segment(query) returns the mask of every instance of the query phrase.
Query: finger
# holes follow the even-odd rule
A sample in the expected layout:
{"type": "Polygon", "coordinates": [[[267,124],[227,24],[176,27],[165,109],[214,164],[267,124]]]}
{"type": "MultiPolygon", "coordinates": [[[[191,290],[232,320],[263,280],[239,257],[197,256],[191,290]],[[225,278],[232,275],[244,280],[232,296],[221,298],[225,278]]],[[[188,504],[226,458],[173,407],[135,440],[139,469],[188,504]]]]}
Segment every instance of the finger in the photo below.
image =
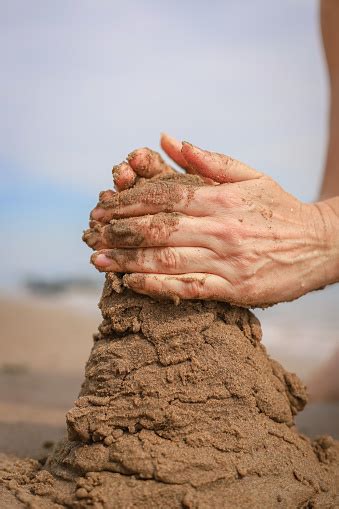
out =
{"type": "Polygon", "coordinates": [[[99,201],[96,207],[92,210],[90,214],[90,218],[95,220],[98,221],[104,221],[106,213],[105,209],[100,205],[111,201],[110,200],[116,195],[115,191],[111,190],[106,190],[99,193],[99,201]]]}
{"type": "MultiPolygon", "coordinates": [[[[100,214],[100,221],[108,223],[111,219],[127,217],[139,216],[161,212],[180,212],[188,215],[200,217],[212,214],[215,208],[215,204],[213,200],[213,188],[199,185],[199,181],[193,180],[184,184],[179,181],[158,180],[154,181],[148,181],[142,186],[116,193],[110,200],[105,201],[102,206],[106,210],[100,214]]],[[[92,214],[93,220],[98,218],[92,214]]]]}
{"type": "Polygon", "coordinates": [[[133,186],[135,183],[137,176],[135,172],[127,162],[123,162],[118,165],[112,167],[112,172],[114,183],[116,188],[120,191],[127,189],[133,186]]]}
{"type": "Polygon", "coordinates": [[[154,215],[113,220],[107,225],[90,224],[91,228],[84,233],[83,240],[92,248],[96,250],[110,248],[126,248],[174,246],[195,247],[209,247],[203,244],[208,242],[209,238],[207,232],[212,230],[213,226],[208,221],[190,217],[174,213],[168,214],[160,213],[154,215]]]}
{"type": "Polygon", "coordinates": [[[174,173],[174,171],[169,165],[165,163],[160,154],[148,148],[141,148],[134,151],[128,155],[128,163],[135,173],[141,177],[150,178],[159,175],[174,173]]]}
{"type": "Polygon", "coordinates": [[[124,285],[138,293],[160,298],[167,298],[178,302],[182,299],[217,300],[231,302],[233,301],[233,294],[232,285],[224,278],[212,274],[204,273],[188,273],[184,275],[146,274],[136,273],[126,274],[123,278],[124,285]]]}
{"type": "MultiPolygon", "coordinates": [[[[161,134],[161,140],[160,142],[163,149],[175,162],[189,173],[194,174],[198,173],[194,168],[190,166],[183,156],[182,149],[182,143],[165,133],[161,134]]],[[[201,175],[201,176],[206,184],[211,185],[216,184],[215,180],[201,175]]]]}
{"type": "Polygon", "coordinates": [[[120,272],[129,273],[134,272],[149,273],[172,274],[183,274],[194,271],[199,272],[212,271],[216,263],[216,256],[211,250],[203,248],[185,247],[167,247],[163,248],[123,249],[102,250],[96,252],[91,256],[91,261],[97,269],[103,272],[120,272]]]}
{"type": "Polygon", "coordinates": [[[181,151],[182,149],[182,144],[181,142],[165,133],[161,133],[160,144],[162,148],[170,158],[182,168],[186,170],[188,167],[187,162],[184,157],[181,151]]]}
{"type": "Polygon", "coordinates": [[[225,155],[203,150],[186,142],[182,142],[182,153],[188,165],[188,172],[195,172],[205,177],[212,179],[217,182],[222,183],[227,183],[238,182],[258,178],[263,175],[243,163],[225,155]]]}

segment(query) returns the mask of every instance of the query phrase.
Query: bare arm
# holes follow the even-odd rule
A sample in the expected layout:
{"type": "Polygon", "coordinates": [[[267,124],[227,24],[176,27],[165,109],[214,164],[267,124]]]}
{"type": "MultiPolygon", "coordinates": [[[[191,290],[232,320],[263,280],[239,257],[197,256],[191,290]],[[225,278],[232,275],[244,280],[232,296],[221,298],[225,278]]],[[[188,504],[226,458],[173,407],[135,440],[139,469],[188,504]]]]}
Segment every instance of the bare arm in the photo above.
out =
{"type": "Polygon", "coordinates": [[[339,196],[339,0],[321,0],[321,24],[324,48],[329,72],[330,94],[329,135],[325,171],[321,190],[320,199],[323,200],[335,196],[339,196]]]}

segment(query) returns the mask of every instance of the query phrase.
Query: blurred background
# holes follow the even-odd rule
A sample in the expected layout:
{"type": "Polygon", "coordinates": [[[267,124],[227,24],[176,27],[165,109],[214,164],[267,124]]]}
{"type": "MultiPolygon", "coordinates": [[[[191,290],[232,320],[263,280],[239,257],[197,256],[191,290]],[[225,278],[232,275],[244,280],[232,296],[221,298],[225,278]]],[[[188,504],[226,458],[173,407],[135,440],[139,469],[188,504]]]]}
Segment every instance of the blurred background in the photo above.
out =
{"type": "MultiPolygon", "coordinates": [[[[50,0],[0,0],[0,141],[1,190],[0,216],[3,245],[0,255],[0,300],[1,324],[0,357],[0,449],[21,454],[37,455],[64,431],[64,414],[77,395],[96,326],[100,318],[97,307],[102,279],[89,264],[89,249],[80,241],[91,208],[95,205],[99,191],[112,187],[111,167],[140,145],[157,149],[161,130],[209,149],[229,154],[272,176],[288,191],[304,201],[317,200],[326,150],[328,94],[327,77],[320,36],[317,0],[246,0],[186,1],[158,2],[154,1],[77,0],[57,2],[50,0]]],[[[337,285],[291,303],[256,312],[263,324],[264,342],[270,353],[309,384],[312,401],[297,421],[302,430],[311,434],[331,433],[339,436],[338,393],[333,389],[336,373],[334,356],[339,334],[339,290],[337,285]]]]}

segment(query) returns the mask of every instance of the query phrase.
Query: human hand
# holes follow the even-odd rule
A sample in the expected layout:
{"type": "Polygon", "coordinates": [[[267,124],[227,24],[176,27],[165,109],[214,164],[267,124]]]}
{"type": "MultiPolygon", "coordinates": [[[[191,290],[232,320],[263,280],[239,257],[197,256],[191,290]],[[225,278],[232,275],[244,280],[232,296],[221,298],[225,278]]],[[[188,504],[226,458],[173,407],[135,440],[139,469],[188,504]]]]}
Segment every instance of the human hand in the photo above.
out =
{"type": "Polygon", "coordinates": [[[309,291],[333,282],[338,275],[338,243],[333,243],[332,220],[330,212],[320,204],[304,204],[286,192],[269,177],[227,156],[202,150],[187,143],[182,143],[163,135],[162,146],[169,156],[188,172],[198,174],[210,184],[202,186],[202,180],[194,176],[188,183],[172,177],[172,170],[152,152],[143,153],[143,176],[152,176],[141,185],[135,184],[139,174],[136,162],[140,156],[140,151],[135,151],[127,164],[126,172],[120,171],[119,177],[124,191],[102,195],[102,202],[92,213],[92,228],[85,235],[85,240],[98,251],[92,257],[92,262],[101,271],[125,272],[124,283],[130,288],[140,293],[177,299],[205,299],[222,300],[242,306],[263,306],[294,299],[309,291]]]}

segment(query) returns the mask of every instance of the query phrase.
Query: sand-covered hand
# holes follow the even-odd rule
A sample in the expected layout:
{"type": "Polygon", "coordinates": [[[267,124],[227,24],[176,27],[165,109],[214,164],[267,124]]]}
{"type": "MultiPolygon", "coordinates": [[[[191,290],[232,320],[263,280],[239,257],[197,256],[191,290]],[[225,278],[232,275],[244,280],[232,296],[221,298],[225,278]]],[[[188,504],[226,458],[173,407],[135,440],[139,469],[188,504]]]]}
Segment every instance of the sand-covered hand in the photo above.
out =
{"type": "Polygon", "coordinates": [[[159,154],[148,149],[140,149],[133,152],[114,174],[120,193],[106,192],[91,215],[92,219],[86,241],[96,252],[91,258],[98,270],[129,273],[124,283],[135,291],[155,296],[167,296],[176,299],[205,299],[222,300],[244,306],[263,306],[294,299],[308,292],[333,282],[338,278],[338,245],[333,241],[331,214],[325,203],[311,204],[303,203],[282,189],[273,179],[228,156],[200,149],[186,142],[181,143],[167,135],[162,136],[162,147],[173,160],[187,171],[186,176],[177,173],[165,163],[159,154]]]}

